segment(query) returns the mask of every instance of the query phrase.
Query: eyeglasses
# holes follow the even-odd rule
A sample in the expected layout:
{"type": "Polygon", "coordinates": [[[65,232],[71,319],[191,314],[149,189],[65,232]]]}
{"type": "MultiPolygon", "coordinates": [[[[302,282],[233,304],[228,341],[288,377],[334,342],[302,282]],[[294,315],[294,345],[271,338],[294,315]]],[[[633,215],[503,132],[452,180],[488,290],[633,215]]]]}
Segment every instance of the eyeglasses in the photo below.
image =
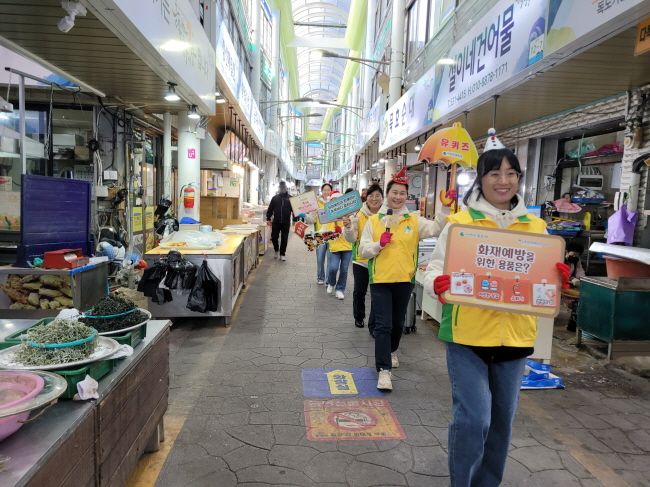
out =
{"type": "Polygon", "coordinates": [[[502,178],[506,180],[518,180],[521,174],[513,169],[511,169],[503,172],[499,171],[491,171],[486,174],[485,177],[488,177],[490,180],[495,181],[501,180],[502,178]]]}

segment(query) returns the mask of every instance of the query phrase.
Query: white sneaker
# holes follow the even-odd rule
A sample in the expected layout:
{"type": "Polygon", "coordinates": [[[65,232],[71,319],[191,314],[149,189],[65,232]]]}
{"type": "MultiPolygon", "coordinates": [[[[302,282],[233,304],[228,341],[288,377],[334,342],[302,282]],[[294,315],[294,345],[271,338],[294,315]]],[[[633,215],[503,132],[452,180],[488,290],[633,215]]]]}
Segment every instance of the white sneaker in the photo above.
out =
{"type": "Polygon", "coordinates": [[[337,299],[342,300],[344,299],[344,293],[342,291],[338,290],[337,290],[335,294],[337,299]]]}
{"type": "Polygon", "coordinates": [[[276,261],[279,257],[280,256],[279,251],[276,251],[274,255],[274,259],[276,259],[276,261]]]}
{"type": "Polygon", "coordinates": [[[327,287],[327,294],[332,294],[332,293],[334,290],[334,286],[328,284],[327,287]]]}
{"type": "Polygon", "coordinates": [[[324,285],[325,283],[325,281],[323,280],[317,280],[317,284],[320,285],[324,285]]]}
{"type": "Polygon", "coordinates": [[[286,257],[285,255],[281,255],[280,258],[281,261],[286,261],[286,257]]]}
{"type": "Polygon", "coordinates": [[[396,352],[392,352],[394,353],[391,353],[391,362],[392,368],[396,368],[400,365],[398,357],[396,352]]]}
{"type": "Polygon", "coordinates": [[[392,391],[393,387],[392,386],[391,370],[380,369],[378,377],[377,389],[382,390],[392,391]]]}

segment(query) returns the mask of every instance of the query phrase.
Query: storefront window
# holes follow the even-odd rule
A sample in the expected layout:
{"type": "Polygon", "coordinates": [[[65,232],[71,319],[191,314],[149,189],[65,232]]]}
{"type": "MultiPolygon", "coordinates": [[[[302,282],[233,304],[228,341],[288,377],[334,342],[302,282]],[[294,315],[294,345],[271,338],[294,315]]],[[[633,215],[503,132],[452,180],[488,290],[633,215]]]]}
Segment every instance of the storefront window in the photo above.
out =
{"type": "Polygon", "coordinates": [[[426,42],[427,28],[427,14],[428,4],[427,0],[414,0],[408,9],[407,16],[407,63],[410,63],[422,50],[426,42]]]}

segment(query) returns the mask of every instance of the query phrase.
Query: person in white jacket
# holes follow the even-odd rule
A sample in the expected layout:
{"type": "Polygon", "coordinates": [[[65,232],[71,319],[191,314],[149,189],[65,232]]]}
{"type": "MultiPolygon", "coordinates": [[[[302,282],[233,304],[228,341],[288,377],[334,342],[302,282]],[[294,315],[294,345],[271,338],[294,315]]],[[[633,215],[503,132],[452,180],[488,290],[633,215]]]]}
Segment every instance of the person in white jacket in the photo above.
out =
{"type": "Polygon", "coordinates": [[[399,346],[407,307],[412,293],[418,258],[418,243],[422,239],[439,235],[444,225],[446,217],[442,212],[432,221],[420,216],[419,212],[410,212],[405,203],[408,196],[408,180],[405,166],[388,184],[385,202],[377,214],[371,216],[364,228],[360,242],[360,253],[362,257],[369,259],[368,267],[371,292],[371,306],[374,313],[375,360],[378,373],[378,381],[377,388],[381,390],[392,390],[392,382],[391,369],[400,366],[396,351],[399,346]]]}

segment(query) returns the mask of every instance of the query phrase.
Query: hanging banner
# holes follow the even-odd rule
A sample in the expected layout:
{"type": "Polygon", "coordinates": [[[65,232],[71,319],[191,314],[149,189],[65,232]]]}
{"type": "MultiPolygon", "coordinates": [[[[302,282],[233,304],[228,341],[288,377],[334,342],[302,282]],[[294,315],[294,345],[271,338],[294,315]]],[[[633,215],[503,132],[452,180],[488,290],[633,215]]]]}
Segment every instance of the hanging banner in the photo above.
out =
{"type": "Polygon", "coordinates": [[[554,317],[559,313],[561,286],[561,278],[556,266],[556,262],[563,262],[565,242],[562,237],[468,225],[452,224],[449,229],[444,268],[444,274],[451,276],[451,289],[442,295],[448,303],[472,306],[544,317],[554,317]]]}
{"type": "Polygon", "coordinates": [[[566,46],[579,38],[592,33],[604,24],[627,12],[632,8],[642,3],[643,0],[550,0],[548,10],[548,29],[545,52],[548,55],[566,46]]]}

